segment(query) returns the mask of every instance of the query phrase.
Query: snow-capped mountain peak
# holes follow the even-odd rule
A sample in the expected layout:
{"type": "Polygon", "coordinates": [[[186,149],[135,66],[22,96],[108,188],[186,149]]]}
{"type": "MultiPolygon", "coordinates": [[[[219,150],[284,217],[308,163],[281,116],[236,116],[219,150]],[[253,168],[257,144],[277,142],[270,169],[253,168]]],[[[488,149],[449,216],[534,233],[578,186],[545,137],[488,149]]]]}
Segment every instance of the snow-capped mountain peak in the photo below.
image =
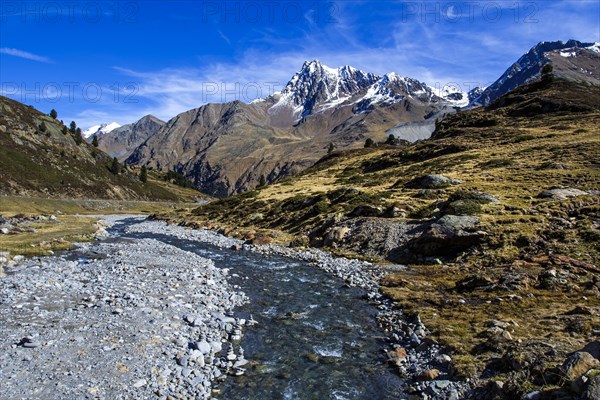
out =
{"type": "Polygon", "coordinates": [[[116,129],[122,126],[115,122],[110,123],[104,123],[99,125],[95,125],[82,132],[83,137],[87,139],[93,137],[95,134],[99,137],[105,134],[110,132],[115,129],[116,129]]]}
{"type": "Polygon", "coordinates": [[[282,91],[278,102],[275,107],[287,106],[293,108],[296,119],[309,115],[318,104],[327,109],[327,104],[338,104],[355,95],[360,93],[379,80],[379,76],[371,73],[367,73],[350,66],[345,66],[337,68],[331,68],[316,60],[304,62],[302,68],[290,80],[282,91]]]}

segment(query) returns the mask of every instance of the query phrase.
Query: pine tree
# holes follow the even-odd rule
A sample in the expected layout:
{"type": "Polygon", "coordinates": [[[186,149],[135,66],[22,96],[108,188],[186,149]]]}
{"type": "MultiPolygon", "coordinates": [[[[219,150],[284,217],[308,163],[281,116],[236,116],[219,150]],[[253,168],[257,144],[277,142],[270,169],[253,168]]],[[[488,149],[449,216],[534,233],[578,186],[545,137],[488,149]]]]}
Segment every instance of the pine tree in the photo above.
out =
{"type": "Polygon", "coordinates": [[[112,163],[110,169],[111,172],[116,175],[120,173],[121,167],[117,158],[115,156],[112,161],[112,163]]]}
{"type": "Polygon", "coordinates": [[[80,145],[83,141],[82,133],[81,128],[76,128],[75,135],[74,140],[75,138],[75,143],[78,145],[80,145]]]}
{"type": "Polygon", "coordinates": [[[374,139],[369,138],[367,139],[366,139],[364,147],[367,148],[374,147],[375,145],[374,141],[372,140],[374,139]]]}
{"type": "Polygon", "coordinates": [[[99,146],[98,139],[97,135],[95,134],[94,134],[92,142],[92,144],[94,147],[98,147],[99,146]]]}
{"type": "Polygon", "coordinates": [[[49,114],[53,119],[57,119],[57,117],[58,115],[56,110],[54,109],[52,109],[49,114]]]}
{"type": "Polygon", "coordinates": [[[47,127],[44,121],[42,121],[39,126],[39,130],[42,132],[46,132],[47,128],[47,127]]]}
{"type": "Polygon", "coordinates": [[[139,176],[140,181],[144,183],[148,182],[147,181],[147,170],[146,166],[142,166],[141,169],[139,176]]]}
{"type": "Polygon", "coordinates": [[[259,180],[259,184],[258,187],[262,187],[266,186],[266,180],[264,175],[261,175],[259,180]]]}
{"type": "Polygon", "coordinates": [[[68,129],[67,127],[63,125],[62,129],[62,133],[65,135],[69,134],[68,133],[68,129]]]}
{"type": "Polygon", "coordinates": [[[72,121],[70,124],[70,130],[71,134],[75,135],[77,126],[76,125],[75,121],[72,121]]]}
{"type": "Polygon", "coordinates": [[[389,145],[395,145],[396,143],[396,139],[394,135],[390,133],[385,143],[389,145]]]}

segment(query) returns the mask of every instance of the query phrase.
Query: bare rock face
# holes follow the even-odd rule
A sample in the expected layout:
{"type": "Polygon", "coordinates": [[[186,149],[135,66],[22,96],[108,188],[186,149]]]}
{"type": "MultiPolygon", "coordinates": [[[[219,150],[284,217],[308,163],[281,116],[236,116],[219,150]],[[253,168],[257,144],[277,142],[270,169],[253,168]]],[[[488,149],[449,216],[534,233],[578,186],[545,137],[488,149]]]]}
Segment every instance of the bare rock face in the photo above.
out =
{"type": "Polygon", "coordinates": [[[410,260],[435,256],[453,256],[479,243],[486,233],[476,230],[480,219],[475,216],[462,216],[446,215],[436,221],[419,222],[415,221],[396,221],[385,218],[367,217],[354,218],[344,221],[328,230],[325,235],[324,242],[328,245],[335,242],[337,246],[365,255],[382,258],[398,262],[406,262],[410,260]],[[351,235],[345,234],[351,230],[351,235]]]}
{"type": "Polygon", "coordinates": [[[124,125],[109,132],[99,137],[98,142],[99,148],[108,154],[113,157],[117,157],[121,162],[128,158],[135,149],[149,138],[158,132],[166,123],[163,121],[151,115],[147,115],[135,123],[124,125]]]}

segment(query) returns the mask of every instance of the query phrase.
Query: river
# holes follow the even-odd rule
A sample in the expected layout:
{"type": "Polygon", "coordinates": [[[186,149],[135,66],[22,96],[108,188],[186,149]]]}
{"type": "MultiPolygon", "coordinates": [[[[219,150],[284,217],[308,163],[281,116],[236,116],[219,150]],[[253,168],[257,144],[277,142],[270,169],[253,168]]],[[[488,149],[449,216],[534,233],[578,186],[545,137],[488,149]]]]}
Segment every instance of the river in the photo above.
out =
{"type": "MultiPolygon", "coordinates": [[[[371,399],[402,399],[402,381],[396,372],[386,365],[384,333],[378,327],[375,318],[378,310],[367,301],[364,290],[347,287],[341,279],[331,275],[307,262],[275,255],[264,255],[247,250],[238,251],[181,235],[173,235],[172,231],[158,227],[159,222],[145,222],[138,218],[116,219],[108,230],[112,237],[104,242],[88,244],[78,251],[60,255],[61,260],[104,259],[115,245],[125,257],[125,262],[135,260],[126,251],[141,243],[156,243],[162,256],[168,248],[169,260],[176,261],[172,256],[193,253],[200,259],[210,259],[219,270],[228,270],[227,284],[245,293],[248,301],[231,309],[235,318],[248,320],[252,318],[259,323],[245,326],[241,341],[233,343],[236,348],[243,348],[245,358],[249,361],[243,376],[229,376],[212,386],[214,396],[223,399],[371,399]]],[[[7,381],[20,376],[11,374],[0,358],[0,375],[8,374],[7,381]]],[[[124,308],[124,315],[136,307],[124,308]]],[[[12,335],[9,326],[2,329],[12,335]]],[[[168,265],[176,270],[178,265],[168,265]]],[[[152,323],[156,325],[157,316],[152,323]]]]}

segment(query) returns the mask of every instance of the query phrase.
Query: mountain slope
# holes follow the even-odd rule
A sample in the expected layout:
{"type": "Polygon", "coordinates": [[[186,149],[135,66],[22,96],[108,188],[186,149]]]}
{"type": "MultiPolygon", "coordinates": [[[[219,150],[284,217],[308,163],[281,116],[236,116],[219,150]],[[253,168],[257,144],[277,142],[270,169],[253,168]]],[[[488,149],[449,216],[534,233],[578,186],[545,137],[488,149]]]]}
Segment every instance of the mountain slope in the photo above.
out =
{"type": "Polygon", "coordinates": [[[123,172],[115,175],[109,170],[112,158],[84,141],[79,146],[71,133],[62,134],[63,124],[29,106],[25,105],[0,95],[0,194],[11,195],[40,196],[58,198],[133,199],[138,200],[178,200],[180,195],[172,193],[170,184],[153,181],[143,184],[133,172],[123,172]]]}
{"type": "Polygon", "coordinates": [[[569,353],[596,339],[600,321],[600,288],[597,277],[600,261],[600,133],[600,92],[597,86],[557,78],[525,85],[498,99],[493,105],[451,115],[441,122],[431,139],[406,146],[348,150],[332,153],[301,174],[260,189],[198,207],[192,212],[163,215],[166,219],[195,226],[209,226],[258,245],[275,241],[298,246],[309,245],[327,248],[339,254],[388,260],[408,265],[405,271],[393,273],[383,280],[383,291],[409,315],[416,313],[431,332],[429,339],[446,346],[459,377],[478,378],[483,392],[488,380],[505,382],[497,398],[522,398],[534,389],[559,390],[565,379],[556,369],[569,353]]]}
{"type": "Polygon", "coordinates": [[[368,137],[381,142],[387,138],[387,130],[402,122],[423,121],[440,113],[452,111],[452,103],[437,96],[423,83],[391,73],[380,77],[348,66],[334,69],[325,66],[316,60],[304,64],[299,72],[294,75],[281,93],[247,104],[238,101],[221,104],[210,104],[183,113],[170,120],[161,130],[137,148],[128,159],[127,163],[177,171],[192,179],[197,187],[210,194],[225,196],[255,188],[263,175],[269,183],[305,169],[324,155],[331,144],[339,149],[362,147],[368,137]]]}
{"type": "Polygon", "coordinates": [[[534,81],[540,78],[542,69],[545,64],[550,63],[554,66],[554,75],[558,77],[600,84],[600,53],[599,46],[592,43],[584,43],[574,40],[570,40],[565,43],[561,41],[551,42],[542,42],[533,47],[508,69],[491,85],[484,90],[481,94],[471,101],[471,105],[488,105],[497,98],[520,86],[534,81]]]}
{"type": "Polygon", "coordinates": [[[150,137],[157,133],[159,129],[167,123],[151,115],[147,115],[134,123],[121,126],[104,133],[98,137],[99,148],[108,154],[112,157],[117,157],[119,161],[123,161],[128,158],[135,149],[150,137]]]}

